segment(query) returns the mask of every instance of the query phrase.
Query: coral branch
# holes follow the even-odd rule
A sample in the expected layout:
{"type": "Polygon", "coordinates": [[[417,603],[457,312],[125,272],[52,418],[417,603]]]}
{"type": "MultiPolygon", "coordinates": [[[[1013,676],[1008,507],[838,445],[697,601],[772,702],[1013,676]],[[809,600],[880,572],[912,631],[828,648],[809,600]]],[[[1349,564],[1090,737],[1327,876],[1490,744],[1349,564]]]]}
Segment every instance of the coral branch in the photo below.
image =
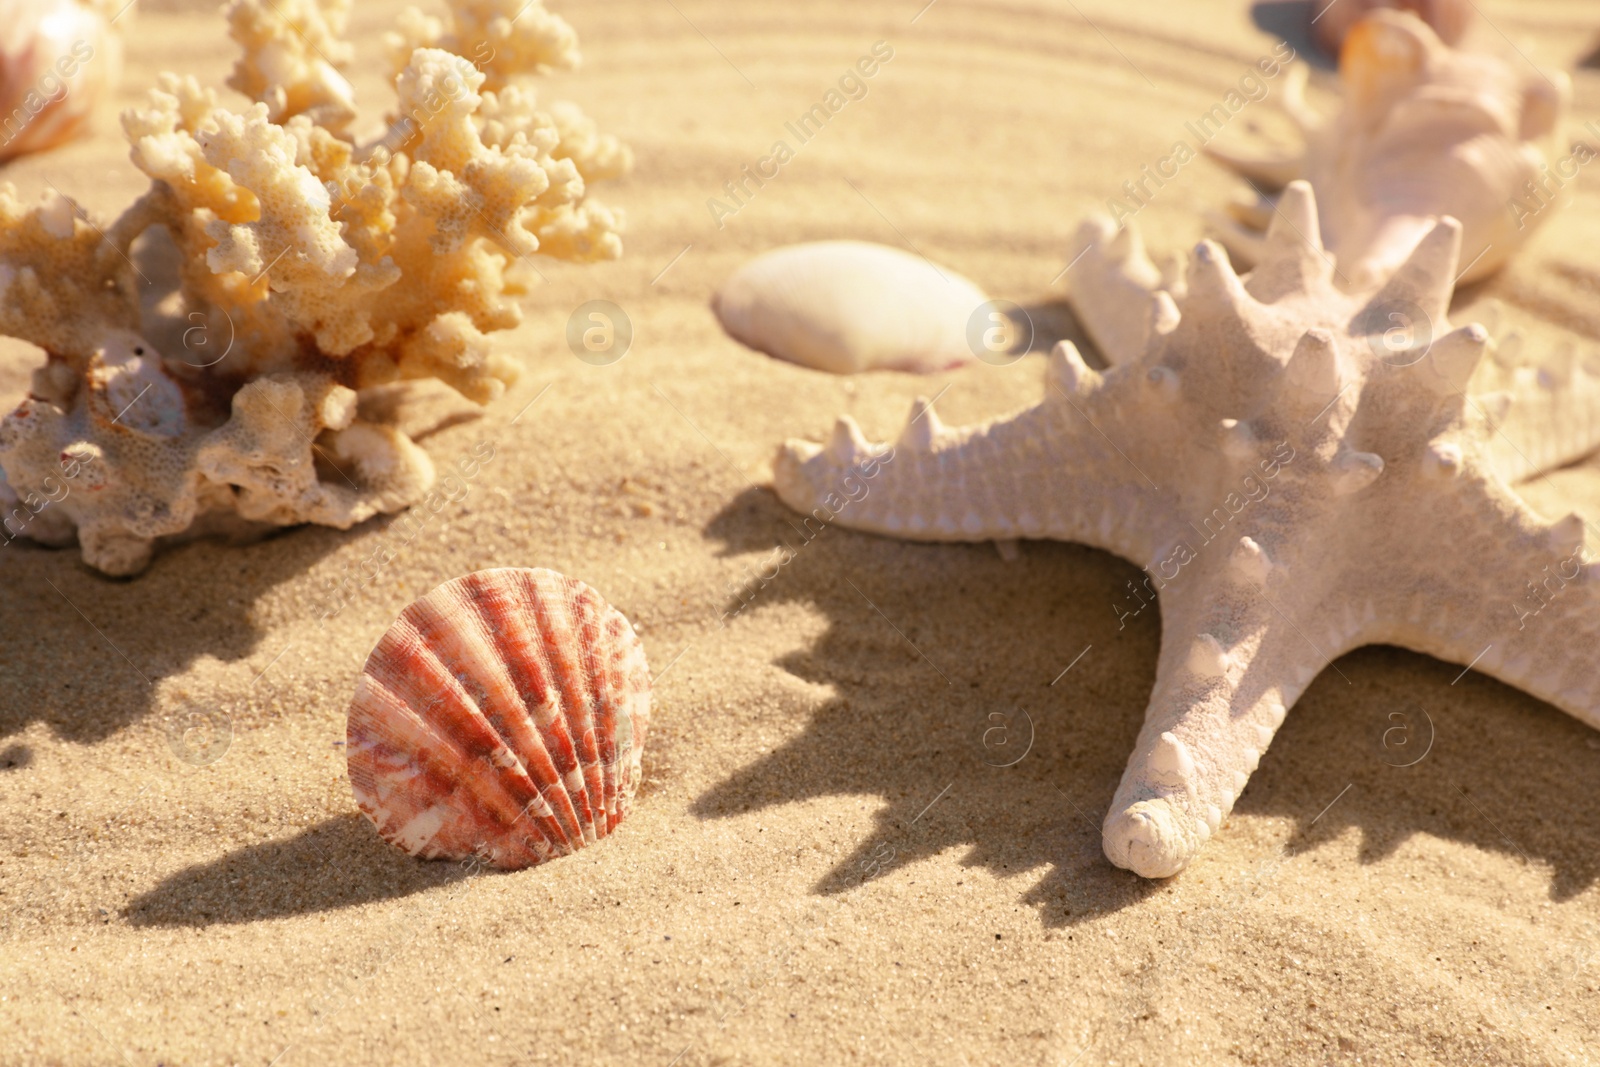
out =
{"type": "Polygon", "coordinates": [[[0,190],[0,330],[34,342],[49,355],[28,401],[0,423],[0,462],[10,515],[6,531],[57,543],[74,527],[90,565],[121,575],[144,567],[156,538],[178,535],[212,514],[274,525],[313,522],[342,528],[421,499],[434,477],[428,457],[394,425],[357,418],[359,393],[404,379],[437,378],[479,404],[491,401],[516,377],[516,362],[493,348],[488,335],[521,322],[510,267],[533,254],[586,262],[620,256],[620,217],[587,199],[588,183],[623,173],[631,157],[572,107],[538,111],[532,90],[507,83],[511,76],[576,65],[576,39],[566,24],[534,3],[519,18],[491,3],[457,2],[452,30],[425,33],[430,46],[406,51],[396,83],[399,116],[381,141],[362,150],[344,132],[356,112],[340,70],[352,51],[341,39],[350,0],[236,0],[227,9],[230,31],[245,51],[229,83],[258,101],[238,114],[193,79],[165,74],[145,104],[122,117],[134,164],[152,178],[151,190],[112,225],[99,229],[64,196],[24,209],[9,186],[0,190]],[[134,264],[136,240],[149,229],[163,229],[178,249],[178,277],[149,280],[134,264]],[[140,288],[147,283],[175,289],[159,318],[141,320],[140,288]],[[447,49],[460,45],[488,67],[447,49]]]}
{"type": "Polygon", "coordinates": [[[488,90],[497,90],[521,74],[576,69],[581,61],[576,33],[566,21],[547,10],[541,0],[452,0],[447,21],[431,17],[414,8],[405,10],[398,21],[399,30],[385,36],[397,71],[403,67],[417,48],[440,48],[467,58],[486,73],[488,90]]]}
{"type": "Polygon", "coordinates": [[[354,55],[350,44],[343,40],[352,0],[233,0],[225,10],[230,35],[244,50],[227,85],[266,105],[271,122],[280,123],[296,115],[308,115],[320,126],[339,131],[356,116],[353,88],[341,72],[354,55]]]}

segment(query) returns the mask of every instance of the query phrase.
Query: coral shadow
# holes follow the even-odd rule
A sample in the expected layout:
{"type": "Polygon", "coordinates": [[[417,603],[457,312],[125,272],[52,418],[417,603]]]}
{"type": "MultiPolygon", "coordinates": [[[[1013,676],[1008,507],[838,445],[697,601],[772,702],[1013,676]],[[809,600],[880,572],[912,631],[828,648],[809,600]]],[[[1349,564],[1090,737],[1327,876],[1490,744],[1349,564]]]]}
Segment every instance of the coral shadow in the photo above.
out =
{"type": "Polygon", "coordinates": [[[183,673],[197,659],[208,656],[230,663],[254,655],[261,636],[251,617],[255,603],[272,588],[303,573],[352,535],[318,527],[276,531],[245,549],[207,539],[161,549],[146,572],[133,579],[109,579],[82,564],[77,547],[44,549],[17,538],[0,551],[0,665],[0,686],[29,698],[0,701],[0,741],[36,722],[47,723],[58,737],[77,743],[99,742],[147,715],[157,705],[161,679],[183,673]]]}
{"type": "MultiPolygon", "coordinates": [[[[744,585],[727,605],[733,627],[772,604],[803,603],[826,615],[830,626],[815,642],[778,660],[783,670],[835,691],[788,740],[699,796],[690,810],[707,820],[830,795],[880,797],[875,830],[835,861],[813,890],[840,894],[907,863],[954,848],[965,849],[960,862],[1000,878],[1031,876],[1022,897],[1048,926],[1071,925],[1142,900],[1160,887],[1111,866],[1101,855],[1100,826],[1140,726],[1155,670],[1160,625],[1153,605],[1118,625],[1136,569],[1102,552],[1055,542],[1025,542],[1016,562],[1003,561],[992,545],[910,544],[830,527],[806,543],[795,534],[800,521],[765,490],[749,490],[716,515],[706,529],[727,556],[756,552],[744,585]],[[780,544],[794,555],[778,567],[780,544]]],[[[1460,668],[1392,648],[1374,647],[1349,654],[1318,678],[1294,709],[1235,811],[1287,819],[1292,828],[1279,845],[1291,856],[1323,848],[1351,827],[1361,832],[1360,863],[1379,862],[1415,835],[1428,834],[1548,867],[1551,899],[1568,899],[1600,879],[1600,808],[1572,789],[1591,768],[1600,735],[1535,699],[1473,673],[1452,686],[1460,668]],[[1396,733],[1396,711],[1407,717],[1409,733],[1396,733]]]]}
{"type": "Polygon", "coordinates": [[[401,897],[462,880],[470,875],[464,864],[420,862],[376,836],[365,816],[350,814],[330,818],[289,839],[244,847],[212,862],[178,871],[127,904],[121,915],[133,926],[204,927],[308,914],[401,897]]]}
{"type": "MultiPolygon", "coordinates": [[[[179,534],[159,539],[150,567],[129,579],[111,579],[84,566],[78,546],[52,550],[26,540],[26,524],[15,539],[0,539],[0,686],[30,697],[0,702],[0,742],[37,721],[48,723],[59,737],[78,743],[97,743],[143,717],[156,705],[161,679],[184,673],[195,660],[208,656],[232,664],[256,654],[261,635],[252,621],[253,606],[269,590],[300,575],[345,544],[381,533],[405,513],[377,516],[347,532],[308,525],[279,528],[214,513],[179,534]]],[[[169,360],[196,366],[235,350],[232,338],[205,338],[182,307],[165,302],[176,287],[179,251],[159,225],[138,238],[131,253],[150,284],[141,291],[147,330],[160,339],[169,360]]],[[[362,392],[362,407],[384,403],[383,412],[419,440],[480,417],[482,410],[444,386],[418,382],[362,392]]],[[[207,714],[227,716],[228,693],[191,695],[207,714]]],[[[326,606],[313,601],[305,624],[315,623],[326,606]]],[[[69,494],[93,491],[67,481],[69,494]]]]}

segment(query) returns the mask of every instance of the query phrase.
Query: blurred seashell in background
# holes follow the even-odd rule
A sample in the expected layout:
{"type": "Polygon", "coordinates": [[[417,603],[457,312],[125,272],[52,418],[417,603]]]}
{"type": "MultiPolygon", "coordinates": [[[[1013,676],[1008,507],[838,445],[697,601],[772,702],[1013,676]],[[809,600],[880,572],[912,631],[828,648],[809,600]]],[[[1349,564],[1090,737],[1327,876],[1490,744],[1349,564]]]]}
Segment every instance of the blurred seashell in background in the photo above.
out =
{"type": "Polygon", "coordinates": [[[1535,185],[1568,147],[1561,136],[1571,97],[1571,81],[1562,71],[1542,72],[1522,57],[1453,48],[1419,18],[1404,12],[1377,9],[1358,22],[1346,38],[1340,56],[1341,110],[1331,117],[1316,114],[1301,97],[1307,68],[1293,67],[1278,101],[1305,137],[1303,151],[1259,154],[1207,142],[1204,152],[1242,176],[1253,186],[1248,202],[1231,206],[1232,219],[1219,219],[1217,237],[1242,268],[1262,255],[1264,223],[1272,218],[1279,191],[1293,178],[1308,178],[1321,208],[1322,240],[1337,262],[1339,283],[1350,291],[1374,289],[1399,267],[1438,218],[1449,216],[1461,222],[1463,270],[1457,284],[1467,284],[1499,271],[1553,213],[1541,195],[1523,214],[1513,210],[1514,202],[1534,196],[1535,185]]]}
{"type": "Polygon", "coordinates": [[[85,127],[98,101],[114,89],[121,67],[121,40],[109,20],[128,16],[109,9],[109,3],[78,0],[0,0],[0,160],[53,147],[74,136],[85,127]]]}
{"type": "Polygon", "coordinates": [[[930,373],[960,365],[976,358],[968,334],[973,315],[990,301],[969,279],[919,256],[867,242],[842,240],[791,245],[760,254],[731,275],[714,295],[712,305],[724,329],[737,340],[768,355],[829,373],[846,374],[882,369],[930,373]]]}
{"type": "Polygon", "coordinates": [[[1410,12],[1428,24],[1445,44],[1455,45],[1461,40],[1471,22],[1475,9],[1469,0],[1314,0],[1310,6],[1312,33],[1319,47],[1327,53],[1337,56],[1350,30],[1370,12],[1381,8],[1410,12]]]}
{"type": "Polygon", "coordinates": [[[371,653],[348,713],[348,773],[357,803],[385,839],[421,858],[481,859],[514,870],[565,855],[610,834],[627,815],[641,776],[640,761],[650,716],[651,680],[642,644],[627,619],[586,584],[545,569],[504,568],[482,571],[449,581],[406,608],[371,653]]]}

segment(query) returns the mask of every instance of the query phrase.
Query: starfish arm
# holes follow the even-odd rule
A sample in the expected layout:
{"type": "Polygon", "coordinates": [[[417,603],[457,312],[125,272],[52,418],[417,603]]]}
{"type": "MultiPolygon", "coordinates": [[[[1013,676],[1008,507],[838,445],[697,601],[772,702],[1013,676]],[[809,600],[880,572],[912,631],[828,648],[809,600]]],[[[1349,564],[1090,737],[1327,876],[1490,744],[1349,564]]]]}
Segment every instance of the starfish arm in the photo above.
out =
{"type": "Polygon", "coordinates": [[[1413,571],[1425,575],[1386,612],[1401,621],[1378,639],[1479,670],[1545,701],[1600,730],[1600,671],[1596,668],[1600,643],[1600,564],[1593,549],[1584,546],[1585,524],[1576,513],[1553,523],[1539,518],[1498,481],[1485,478],[1479,495],[1450,497],[1430,509],[1439,529],[1451,531],[1447,546],[1430,546],[1431,567],[1417,559],[1413,571]]]}
{"type": "Polygon", "coordinates": [[[1096,404],[1083,392],[1101,376],[1084,365],[1071,345],[1063,342],[1052,356],[1051,383],[1044,401],[1007,418],[957,430],[944,428],[926,400],[914,403],[910,421],[893,446],[869,444],[852,418],[841,418],[828,445],[792,440],[781,448],[773,472],[777,495],[794,510],[854,529],[921,541],[970,542],[1019,538],[1047,538],[1079,542],[1108,550],[1141,565],[1150,559],[1157,523],[1158,493],[1095,424],[1096,404]]]}
{"type": "Polygon", "coordinates": [[[1178,315],[1160,271],[1146,253],[1137,230],[1130,221],[1117,229],[1109,217],[1091,217],[1079,226],[1074,244],[1082,250],[1067,268],[1069,299],[1074,313],[1108,365],[1115,366],[1135,362],[1145,354],[1154,335],[1171,327],[1178,315]]]}
{"type": "Polygon", "coordinates": [[[1230,811],[1294,701],[1342,648],[1320,648],[1278,608],[1285,591],[1266,574],[1272,568],[1253,541],[1243,537],[1220,574],[1180,578],[1161,594],[1163,639],[1156,680],[1143,726],[1103,826],[1103,849],[1112,863],[1148,878],[1170,877],[1186,866],[1230,811]]]}
{"type": "Polygon", "coordinates": [[[1253,151],[1208,143],[1201,149],[1206,155],[1264,192],[1276,192],[1291,182],[1305,176],[1306,162],[1304,150],[1266,147],[1253,151]]]}
{"type": "Polygon", "coordinates": [[[1474,386],[1486,386],[1485,395],[1474,396],[1473,402],[1495,421],[1498,431],[1488,444],[1490,466],[1510,485],[1579,460],[1600,448],[1600,377],[1572,358],[1571,351],[1551,365],[1540,367],[1523,366],[1511,370],[1484,368],[1474,386]]]}

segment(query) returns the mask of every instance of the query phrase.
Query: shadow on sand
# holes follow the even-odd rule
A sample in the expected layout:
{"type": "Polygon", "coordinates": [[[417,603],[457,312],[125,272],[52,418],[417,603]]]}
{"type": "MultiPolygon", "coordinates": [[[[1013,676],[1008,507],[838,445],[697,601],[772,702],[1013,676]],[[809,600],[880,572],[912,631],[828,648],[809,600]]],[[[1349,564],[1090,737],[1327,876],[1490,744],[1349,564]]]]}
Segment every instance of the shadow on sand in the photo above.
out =
{"type": "Polygon", "coordinates": [[[178,926],[205,927],[308,914],[400,897],[462,880],[470,875],[466,864],[449,862],[420,862],[380,838],[363,815],[349,814],[327,819],[292,838],[241,848],[215,861],[181,870],[129,903],[122,914],[134,926],[178,926]]]}
{"type": "MultiPolygon", "coordinates": [[[[769,604],[798,601],[824,612],[832,625],[815,644],[780,659],[783,669],[839,694],[817,709],[801,734],[701,795],[692,809],[701,818],[719,818],[819,796],[858,795],[883,798],[877,828],[814,887],[821,894],[839,893],[903,864],[956,847],[966,850],[961,862],[1003,878],[1029,875],[1034,885],[1022,896],[1050,927],[1071,924],[1144,898],[1157,887],[1109,864],[1101,855],[1099,827],[1141,723],[1158,651],[1159,621],[1152,606],[1119,628],[1117,611],[1137,570],[1101,552],[1055,542],[1026,542],[1017,561],[1002,561],[993,545],[913,545],[830,527],[807,544],[795,535],[796,519],[768,492],[751,489],[723,510],[707,529],[729,555],[769,551],[786,542],[796,552],[786,565],[759,564],[729,610],[756,612],[769,604]]],[[[1553,900],[1576,895],[1600,876],[1600,807],[1574,796],[1579,782],[1592,781],[1599,735],[1539,701],[1473,673],[1452,686],[1460,668],[1392,648],[1370,648],[1345,656],[1304,694],[1236,808],[1241,815],[1288,816],[1296,824],[1284,847],[1291,856],[1312,851],[1353,826],[1362,833],[1361,861],[1378,861],[1418,832],[1549,866],[1553,900]]]]}

